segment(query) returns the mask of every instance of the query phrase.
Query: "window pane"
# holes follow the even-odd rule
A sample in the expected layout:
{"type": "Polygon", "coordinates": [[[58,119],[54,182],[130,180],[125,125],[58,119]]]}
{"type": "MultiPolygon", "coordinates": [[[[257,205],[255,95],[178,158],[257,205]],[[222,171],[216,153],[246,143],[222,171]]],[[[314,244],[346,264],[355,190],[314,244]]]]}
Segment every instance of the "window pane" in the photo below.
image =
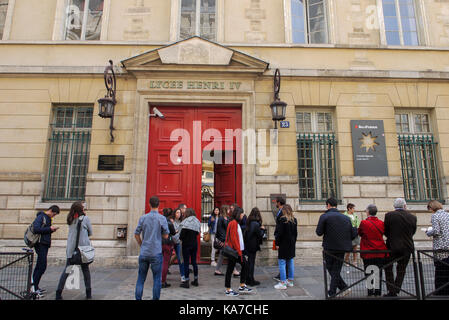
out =
{"type": "Polygon", "coordinates": [[[320,132],[331,132],[332,130],[332,117],[330,113],[317,113],[317,122],[318,120],[317,127],[317,131],[320,132]]]}
{"type": "Polygon", "coordinates": [[[311,114],[306,112],[301,112],[297,113],[297,132],[311,132],[311,114]]]}
{"type": "Polygon", "coordinates": [[[397,16],[396,12],[396,8],[394,2],[395,1],[390,1],[384,0],[383,3],[383,9],[384,17],[395,17],[397,16]]]}
{"type": "Polygon", "coordinates": [[[291,0],[292,20],[292,37],[293,43],[306,43],[305,30],[305,17],[304,4],[304,0],[291,0]]]}
{"type": "Polygon", "coordinates": [[[201,16],[200,23],[201,21],[200,32],[200,36],[206,39],[214,41],[216,38],[216,16],[215,11],[216,9],[215,0],[201,0],[201,16]]]}
{"type": "Polygon", "coordinates": [[[191,37],[195,35],[196,25],[196,0],[182,0],[181,13],[180,39],[185,39],[191,37]]]}
{"type": "Polygon", "coordinates": [[[414,46],[418,46],[419,45],[418,36],[416,32],[405,32],[403,33],[404,41],[404,45],[414,46]]]}
{"type": "Polygon", "coordinates": [[[401,17],[415,17],[415,12],[414,5],[413,1],[399,1],[399,4],[401,17]]]}
{"type": "Polygon", "coordinates": [[[85,40],[100,40],[101,28],[103,9],[104,0],[89,0],[89,12],[87,18],[85,40]]]}
{"type": "Polygon", "coordinates": [[[8,4],[9,1],[7,0],[0,0],[0,40],[2,40],[4,27],[6,19],[8,4]]]}
{"type": "Polygon", "coordinates": [[[66,33],[65,40],[80,40],[81,38],[83,21],[84,13],[84,8],[85,0],[70,0],[68,5],[66,9],[66,33]]]}
{"type": "Polygon", "coordinates": [[[403,16],[401,20],[402,22],[402,27],[403,31],[417,31],[417,29],[416,22],[414,18],[403,18],[403,16]]]}
{"type": "Polygon", "coordinates": [[[308,1],[308,15],[309,39],[310,43],[327,43],[328,41],[327,33],[326,14],[326,10],[324,1],[314,0],[316,1],[308,1]]]}
{"type": "Polygon", "coordinates": [[[387,31],[386,34],[387,44],[390,45],[401,45],[400,39],[399,32],[391,32],[387,31]]]}
{"type": "Polygon", "coordinates": [[[399,29],[398,21],[396,17],[385,17],[384,19],[385,23],[385,27],[386,31],[398,31],[399,29]]]}
{"type": "Polygon", "coordinates": [[[58,108],[55,113],[55,127],[60,128],[70,128],[72,127],[73,119],[73,109],[71,108],[58,108]]]}

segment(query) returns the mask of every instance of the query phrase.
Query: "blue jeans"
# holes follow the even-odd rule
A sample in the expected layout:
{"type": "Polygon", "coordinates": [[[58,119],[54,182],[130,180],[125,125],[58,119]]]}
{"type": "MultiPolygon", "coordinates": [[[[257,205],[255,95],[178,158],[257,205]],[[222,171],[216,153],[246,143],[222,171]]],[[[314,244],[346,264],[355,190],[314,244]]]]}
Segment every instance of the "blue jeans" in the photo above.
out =
{"type": "Polygon", "coordinates": [[[138,277],[136,285],[135,296],[136,300],[142,300],[142,297],[144,285],[148,272],[150,265],[153,275],[153,300],[159,300],[160,298],[161,287],[162,267],[163,255],[161,253],[156,256],[151,257],[145,256],[139,256],[139,266],[138,277]]]}
{"type": "Polygon", "coordinates": [[[37,256],[37,259],[35,268],[33,274],[33,279],[34,288],[35,290],[39,289],[39,285],[41,277],[42,277],[46,270],[47,266],[47,257],[49,249],[49,246],[44,244],[37,243],[34,248],[36,252],[37,256]]]}
{"type": "Polygon", "coordinates": [[[178,262],[181,277],[185,277],[184,270],[184,265],[182,257],[181,248],[181,244],[179,243],[174,245],[174,248],[178,262]]]}
{"type": "Polygon", "coordinates": [[[286,266],[288,265],[288,278],[289,280],[293,280],[294,278],[294,260],[293,258],[291,259],[278,259],[279,268],[280,272],[280,279],[283,283],[284,282],[287,280],[286,270],[286,266]]]}

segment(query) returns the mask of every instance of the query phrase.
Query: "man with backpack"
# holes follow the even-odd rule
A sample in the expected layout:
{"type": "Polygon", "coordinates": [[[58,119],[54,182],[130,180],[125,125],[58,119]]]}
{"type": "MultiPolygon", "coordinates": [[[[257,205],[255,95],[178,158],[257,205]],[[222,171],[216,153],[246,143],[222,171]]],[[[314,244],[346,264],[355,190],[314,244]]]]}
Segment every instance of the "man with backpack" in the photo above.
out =
{"type": "Polygon", "coordinates": [[[52,233],[59,229],[59,227],[52,226],[52,220],[56,215],[60,213],[59,206],[53,205],[45,212],[42,211],[38,212],[36,217],[33,223],[33,233],[40,235],[39,239],[34,246],[37,256],[36,265],[33,274],[32,281],[32,285],[35,291],[39,296],[45,293],[44,289],[39,288],[39,283],[42,276],[45,272],[47,267],[47,259],[48,251],[51,245],[51,237],[52,233]]]}

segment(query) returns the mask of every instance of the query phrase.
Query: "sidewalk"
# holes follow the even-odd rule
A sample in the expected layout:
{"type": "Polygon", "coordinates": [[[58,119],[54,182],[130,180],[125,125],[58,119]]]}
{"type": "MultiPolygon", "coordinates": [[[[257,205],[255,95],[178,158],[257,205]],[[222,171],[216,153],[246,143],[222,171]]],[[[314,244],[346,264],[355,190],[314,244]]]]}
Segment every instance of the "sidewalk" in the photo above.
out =
{"type": "MultiPolygon", "coordinates": [[[[272,277],[278,274],[278,268],[274,266],[264,267],[256,267],[254,278],[262,283],[258,286],[252,287],[255,292],[251,294],[243,295],[236,297],[227,297],[224,293],[224,276],[215,276],[213,267],[209,265],[199,265],[199,287],[192,286],[188,289],[179,287],[180,277],[178,266],[174,265],[169,268],[171,273],[167,278],[167,282],[172,286],[161,290],[161,300],[293,300],[317,300],[324,299],[323,267],[313,266],[295,266],[295,286],[286,290],[277,290],[273,287],[277,283],[272,277]]],[[[94,264],[91,268],[92,294],[94,300],[134,300],[134,293],[137,276],[137,269],[115,268],[96,268],[94,264]]],[[[40,287],[46,289],[47,293],[43,300],[54,300],[56,289],[63,267],[50,266],[41,280],[40,287]]],[[[83,278],[80,271],[81,281],[80,290],[72,290],[64,289],[63,296],[64,300],[85,300],[85,294],[83,278]]],[[[152,299],[152,275],[150,269],[145,286],[143,300],[152,299]]],[[[239,287],[239,278],[232,277],[232,286],[235,291],[239,287]]],[[[226,271],[226,266],[222,266],[222,272],[226,271]]]]}

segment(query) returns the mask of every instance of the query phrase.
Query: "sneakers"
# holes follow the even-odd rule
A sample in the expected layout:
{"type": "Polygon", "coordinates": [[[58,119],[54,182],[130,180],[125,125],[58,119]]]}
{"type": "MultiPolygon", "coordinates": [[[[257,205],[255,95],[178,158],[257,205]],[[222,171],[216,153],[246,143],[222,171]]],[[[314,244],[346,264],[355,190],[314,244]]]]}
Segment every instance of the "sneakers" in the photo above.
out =
{"type": "Polygon", "coordinates": [[[234,291],[232,289],[229,291],[226,290],[225,292],[226,296],[235,296],[233,297],[239,296],[239,293],[234,291]]]}
{"type": "Polygon", "coordinates": [[[246,286],[241,287],[241,285],[238,290],[239,290],[239,293],[252,293],[253,291],[254,290],[250,288],[245,285],[246,286]]]}
{"type": "Polygon", "coordinates": [[[217,266],[217,264],[214,260],[213,262],[212,260],[211,265],[213,267],[217,266]]]}
{"type": "Polygon", "coordinates": [[[288,280],[286,284],[288,288],[289,287],[294,287],[294,282],[292,280],[288,280]]]}
{"type": "Polygon", "coordinates": [[[275,289],[280,290],[286,290],[287,288],[287,287],[286,283],[280,282],[274,286],[275,289]]]}
{"type": "Polygon", "coordinates": [[[353,289],[347,289],[343,291],[343,293],[342,291],[340,295],[343,297],[348,295],[351,294],[352,290],[353,289]]]}

